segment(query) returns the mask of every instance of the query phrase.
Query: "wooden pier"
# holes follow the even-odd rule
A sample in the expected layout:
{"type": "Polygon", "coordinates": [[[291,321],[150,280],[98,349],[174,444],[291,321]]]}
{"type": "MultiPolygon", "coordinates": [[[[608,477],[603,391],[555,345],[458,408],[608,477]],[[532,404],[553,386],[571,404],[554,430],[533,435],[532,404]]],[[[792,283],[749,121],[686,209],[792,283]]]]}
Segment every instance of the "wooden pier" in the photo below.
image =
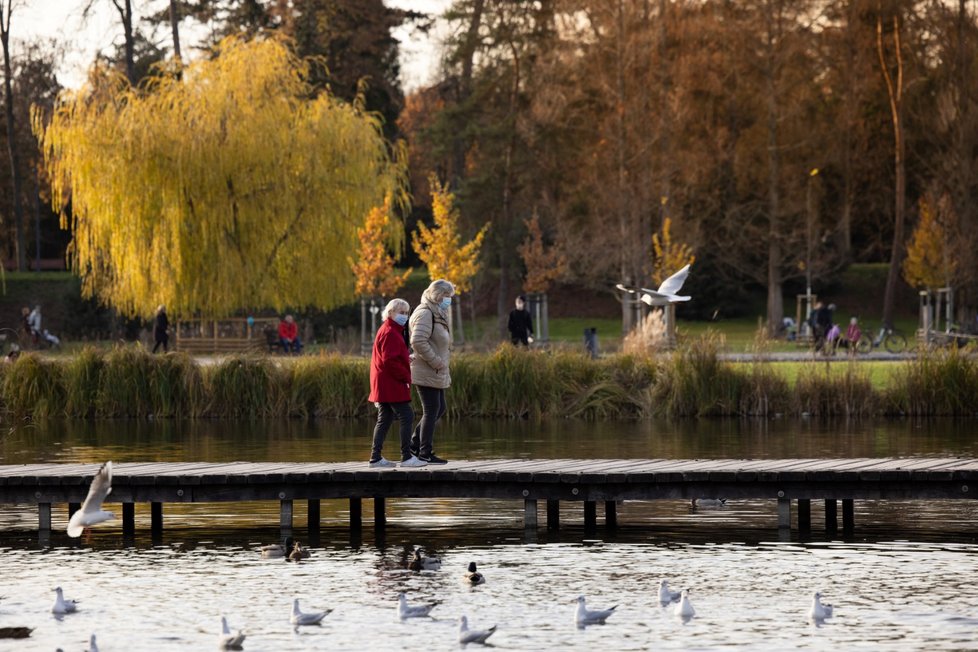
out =
{"type": "MultiPolygon", "coordinates": [[[[371,469],[363,462],[326,463],[246,462],[222,463],[115,463],[111,501],[122,503],[122,532],[132,534],[135,528],[135,503],[151,503],[151,529],[163,530],[163,504],[238,501],[280,501],[280,526],[284,531],[292,528],[294,500],[307,500],[310,527],[319,527],[320,500],[349,499],[351,529],[362,526],[362,499],[373,499],[375,526],[384,526],[386,498],[478,498],[523,500],[525,527],[538,527],[538,501],[545,501],[547,529],[559,528],[560,501],[583,501],[585,527],[595,527],[598,503],[603,503],[606,526],[617,525],[616,501],[709,498],[777,500],[778,528],[790,530],[792,501],[796,501],[798,529],[811,529],[811,500],[825,500],[826,531],[837,529],[838,500],[842,502],[843,530],[854,528],[853,500],[903,500],[974,499],[978,494],[978,458],[860,458],[856,459],[708,459],[686,460],[660,459],[602,460],[565,459],[464,461],[415,469],[371,469]]],[[[38,504],[40,532],[50,532],[52,505],[66,504],[70,515],[84,499],[98,464],[52,464],[0,465],[0,504],[38,504]]]]}

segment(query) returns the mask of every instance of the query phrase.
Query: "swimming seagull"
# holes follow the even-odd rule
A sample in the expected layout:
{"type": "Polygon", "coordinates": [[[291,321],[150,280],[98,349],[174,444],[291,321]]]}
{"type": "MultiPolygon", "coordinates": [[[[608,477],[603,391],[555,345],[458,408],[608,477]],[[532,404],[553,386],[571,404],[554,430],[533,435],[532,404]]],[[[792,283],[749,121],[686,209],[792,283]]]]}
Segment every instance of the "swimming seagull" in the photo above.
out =
{"type": "Polygon", "coordinates": [[[441,566],[441,559],[434,557],[427,557],[423,556],[419,547],[414,550],[414,557],[409,563],[409,569],[413,571],[430,570],[438,570],[441,566]]]}
{"type": "Polygon", "coordinates": [[[484,644],[488,638],[496,631],[496,625],[484,630],[469,629],[468,624],[467,617],[463,614],[459,620],[459,644],[464,645],[471,643],[477,643],[484,644]]]}
{"type": "Polygon", "coordinates": [[[669,588],[667,580],[661,580],[659,586],[659,598],[660,604],[664,607],[673,602],[679,601],[681,597],[681,591],[674,591],[669,588]]]}
{"type": "Polygon", "coordinates": [[[679,604],[676,605],[674,612],[675,616],[683,620],[683,622],[687,622],[695,616],[695,611],[688,597],[688,590],[682,590],[679,604]]]}
{"type": "Polygon", "coordinates": [[[77,601],[72,599],[70,600],[66,600],[63,595],[62,587],[57,587],[53,590],[56,592],[56,597],[51,609],[52,613],[61,615],[75,612],[77,608],[77,601]]]}
{"type": "Polygon", "coordinates": [[[94,525],[115,518],[113,513],[102,510],[102,503],[111,491],[112,471],[112,461],[106,461],[95,475],[86,498],[80,509],[73,514],[69,521],[67,528],[67,534],[71,537],[80,537],[85,527],[94,525]]]}
{"type": "Polygon", "coordinates": [[[578,625],[599,624],[604,624],[607,618],[611,616],[618,605],[602,610],[587,610],[585,596],[581,595],[575,600],[578,604],[576,612],[576,621],[578,625]]]}
{"type": "Polygon", "coordinates": [[[93,633],[90,638],[90,642],[88,650],[85,652],[98,652],[98,647],[96,643],[96,635],[93,633]]]}
{"type": "Polygon", "coordinates": [[[691,296],[681,296],[676,294],[681,288],[689,274],[690,265],[687,265],[661,283],[657,291],[645,288],[632,288],[619,284],[615,285],[618,290],[632,294],[640,294],[639,299],[650,306],[662,306],[671,303],[691,300],[691,296]]]}
{"type": "Polygon", "coordinates": [[[222,616],[221,618],[222,632],[219,636],[219,640],[218,645],[219,649],[232,650],[238,650],[242,649],[243,643],[246,637],[239,628],[236,634],[232,633],[227,622],[226,617],[222,616]]]}
{"type": "Polygon", "coordinates": [[[813,595],[811,607],[809,611],[809,617],[812,621],[819,622],[823,621],[827,618],[833,617],[833,608],[831,604],[823,604],[821,601],[821,593],[816,591],[813,595]]]}
{"type": "Polygon", "coordinates": [[[409,605],[404,592],[400,592],[398,598],[399,602],[398,609],[400,620],[417,617],[428,617],[433,608],[439,604],[438,602],[416,605],[409,605]]]}
{"type": "Polygon", "coordinates": [[[485,579],[484,575],[477,571],[476,563],[471,561],[466,572],[463,577],[463,581],[473,586],[485,583],[485,579]]]}
{"type": "Polygon", "coordinates": [[[318,625],[327,614],[331,613],[332,608],[324,611],[304,613],[300,611],[298,598],[295,598],[293,604],[292,613],[290,621],[293,625],[299,626],[306,625],[318,625]]]}

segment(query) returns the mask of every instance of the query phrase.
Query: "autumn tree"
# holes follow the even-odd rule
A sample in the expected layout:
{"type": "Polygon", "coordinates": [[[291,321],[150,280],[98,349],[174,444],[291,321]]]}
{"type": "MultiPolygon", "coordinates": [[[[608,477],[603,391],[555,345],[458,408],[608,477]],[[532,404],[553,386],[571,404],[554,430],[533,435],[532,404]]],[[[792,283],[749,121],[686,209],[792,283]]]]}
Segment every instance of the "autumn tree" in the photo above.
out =
{"type": "Polygon", "coordinates": [[[389,246],[400,246],[402,230],[395,227],[390,216],[391,202],[388,198],[383,205],[371,209],[363,226],[356,231],[359,242],[359,256],[355,259],[349,256],[348,260],[356,280],[355,292],[362,297],[393,297],[405,283],[413,270],[409,268],[402,275],[394,270],[394,258],[389,252],[389,246]]]}
{"type": "Polygon", "coordinates": [[[954,278],[958,263],[953,256],[950,240],[954,229],[955,218],[950,198],[946,195],[935,201],[932,196],[926,195],[919,200],[919,221],[912,234],[906,249],[906,256],[902,264],[903,277],[913,287],[923,287],[931,290],[949,286],[954,278]]]}
{"type": "Polygon", "coordinates": [[[281,40],[243,40],[231,38],[221,43],[214,58],[196,60],[179,76],[161,77],[148,92],[139,92],[110,72],[97,75],[84,88],[64,96],[48,124],[34,122],[52,178],[53,204],[62,211],[71,199],[73,240],[69,252],[73,269],[82,276],[84,294],[98,296],[124,314],[148,316],[161,303],[174,315],[224,316],[243,307],[315,306],[326,309],[351,301],[356,294],[346,255],[357,247],[357,233],[372,207],[382,204],[385,197],[402,195],[403,167],[392,157],[377,120],[358,103],[347,104],[324,92],[314,95],[307,81],[308,68],[281,40]]]}
{"type": "Polygon", "coordinates": [[[553,245],[548,246],[545,242],[538,214],[534,213],[532,217],[524,221],[528,234],[518,249],[526,270],[526,274],[523,287],[526,292],[535,293],[546,293],[554,282],[562,278],[566,270],[566,259],[562,251],[557,247],[553,245]]]}
{"type": "Polygon", "coordinates": [[[686,243],[674,241],[671,232],[672,219],[665,216],[660,232],[655,233],[652,238],[653,256],[653,265],[652,276],[653,284],[656,288],[666,279],[688,264],[692,264],[695,260],[692,248],[686,243]]]}
{"type": "Polygon", "coordinates": [[[26,238],[23,207],[21,198],[22,186],[22,173],[20,167],[20,153],[15,143],[16,135],[13,86],[13,74],[10,49],[11,21],[16,0],[0,0],[0,44],[2,44],[4,81],[5,120],[8,156],[11,171],[13,206],[13,214],[16,231],[17,270],[26,271],[26,238]]]}

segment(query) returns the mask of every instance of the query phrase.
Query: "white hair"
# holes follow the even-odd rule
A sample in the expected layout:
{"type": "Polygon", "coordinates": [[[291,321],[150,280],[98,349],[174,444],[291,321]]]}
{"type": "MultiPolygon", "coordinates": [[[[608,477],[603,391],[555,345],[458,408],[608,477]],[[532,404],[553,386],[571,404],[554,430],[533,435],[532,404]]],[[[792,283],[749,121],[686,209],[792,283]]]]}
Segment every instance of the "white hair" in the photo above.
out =
{"type": "Polygon", "coordinates": [[[410,305],[406,300],[399,298],[394,298],[386,305],[381,314],[383,320],[387,320],[392,314],[400,308],[401,309],[406,312],[410,312],[410,305]]]}
{"type": "Polygon", "coordinates": [[[429,301],[436,304],[440,302],[443,298],[455,295],[455,286],[447,280],[439,279],[432,282],[424,292],[423,297],[429,301]]]}

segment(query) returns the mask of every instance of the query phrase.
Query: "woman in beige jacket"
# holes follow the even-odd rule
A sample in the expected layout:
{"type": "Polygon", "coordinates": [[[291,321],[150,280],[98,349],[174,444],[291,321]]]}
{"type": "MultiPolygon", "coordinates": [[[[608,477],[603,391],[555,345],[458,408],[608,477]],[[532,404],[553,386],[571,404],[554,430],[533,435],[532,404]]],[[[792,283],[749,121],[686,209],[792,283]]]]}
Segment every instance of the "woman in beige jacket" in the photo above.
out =
{"type": "Polygon", "coordinates": [[[422,295],[422,299],[410,318],[410,341],[414,354],[411,366],[412,381],[419,393],[423,410],[421,419],[413,434],[411,445],[412,453],[429,464],[443,464],[448,462],[433,453],[433,434],[436,423],[446,412],[445,390],[450,386],[449,362],[451,341],[451,335],[448,325],[448,313],[455,290],[453,285],[446,280],[440,279],[432,282],[422,295]]]}

